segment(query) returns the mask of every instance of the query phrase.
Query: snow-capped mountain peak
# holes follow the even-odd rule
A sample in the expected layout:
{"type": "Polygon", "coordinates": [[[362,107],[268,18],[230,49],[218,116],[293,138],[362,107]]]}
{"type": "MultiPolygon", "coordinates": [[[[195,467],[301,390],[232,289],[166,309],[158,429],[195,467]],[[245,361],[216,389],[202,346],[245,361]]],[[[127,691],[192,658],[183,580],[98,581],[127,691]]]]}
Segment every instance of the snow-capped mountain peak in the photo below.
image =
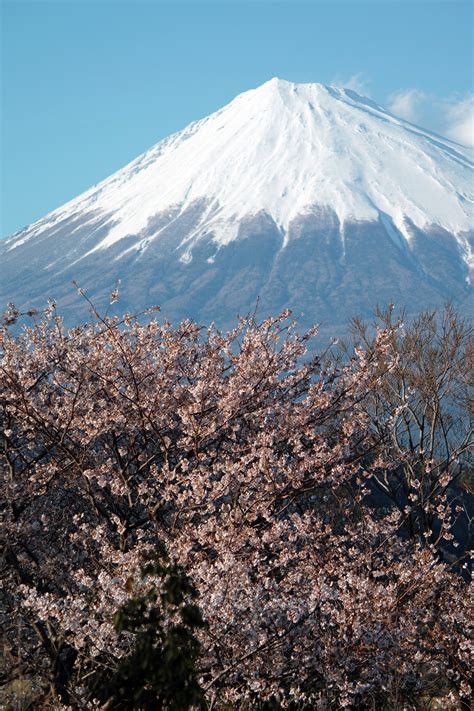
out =
{"type": "MultiPolygon", "coordinates": [[[[409,240],[406,219],[421,228],[434,223],[457,235],[465,232],[472,224],[472,167],[467,150],[395,117],[381,107],[351,90],[317,84],[297,84],[274,78],[256,89],[244,92],[220,110],[162,141],[120,171],[34,225],[24,237],[31,237],[49,225],[80,212],[108,216],[111,230],[90,250],[103,250],[128,235],[137,235],[136,249],[146,247],[150,240],[159,237],[159,228],[143,242],[140,236],[154,215],[176,207],[182,212],[196,201],[205,200],[207,207],[193,233],[187,237],[189,248],[184,257],[191,258],[193,244],[204,234],[212,234],[217,247],[228,243],[237,237],[240,221],[246,217],[264,212],[270,216],[285,235],[292,220],[318,206],[332,208],[342,226],[346,221],[376,220],[382,215],[388,216],[401,235],[409,240]]],[[[460,237],[461,247],[469,259],[467,243],[460,237]]],[[[19,242],[12,239],[11,249],[19,242]]]]}
{"type": "Polygon", "coordinates": [[[254,309],[257,298],[264,315],[287,307],[304,316],[306,324],[322,321],[344,333],[349,318],[356,313],[368,315],[376,304],[396,303],[413,312],[451,299],[472,311],[473,182],[471,151],[394,116],[376,103],[350,90],[319,84],[295,84],[275,78],[234,98],[228,105],[165,139],[106,180],[0,244],[0,302],[12,301],[22,308],[41,306],[49,295],[63,304],[71,324],[85,307],[71,292],[72,279],[83,285],[99,308],[109,308],[107,296],[121,278],[121,308],[136,311],[158,302],[169,319],[193,316],[200,321],[231,325],[236,315],[254,309]]]}

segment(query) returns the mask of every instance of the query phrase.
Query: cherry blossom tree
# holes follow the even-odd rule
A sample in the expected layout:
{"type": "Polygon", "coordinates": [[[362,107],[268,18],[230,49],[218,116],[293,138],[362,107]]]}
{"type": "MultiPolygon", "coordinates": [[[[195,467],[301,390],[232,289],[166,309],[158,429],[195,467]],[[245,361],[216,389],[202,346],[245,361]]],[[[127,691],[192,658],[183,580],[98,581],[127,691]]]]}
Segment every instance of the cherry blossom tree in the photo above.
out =
{"type": "MultiPolygon", "coordinates": [[[[469,545],[469,530],[470,518],[459,486],[472,487],[473,403],[474,370],[472,325],[459,315],[450,303],[442,311],[423,312],[407,326],[403,327],[403,314],[395,316],[393,307],[377,313],[377,324],[392,331],[393,347],[397,354],[397,362],[380,386],[372,391],[366,403],[366,411],[371,421],[385,459],[393,464],[372,471],[372,482],[376,490],[401,510],[410,504],[404,527],[405,533],[413,537],[428,536],[447,560],[464,559],[469,545]],[[446,515],[447,502],[452,513],[446,515]]],[[[373,346],[373,336],[365,323],[355,319],[353,323],[354,340],[370,351],[373,346]]]]}
{"type": "MultiPolygon", "coordinates": [[[[330,349],[316,354],[311,345],[316,329],[300,335],[287,312],[259,323],[254,316],[242,319],[230,334],[185,321],[175,328],[158,316],[111,318],[92,309],[92,322],[66,331],[52,301],[46,311],[19,329],[22,316],[12,305],[5,315],[1,332],[0,404],[2,423],[2,465],[5,508],[3,578],[10,676],[34,678],[37,708],[149,708],[143,705],[113,706],[90,680],[113,675],[136,653],[140,629],[117,625],[117,613],[130,608],[131,600],[148,600],[143,620],[159,620],[165,632],[177,624],[178,609],[162,605],[168,579],[162,569],[143,572],[144,561],[164,548],[170,561],[188,576],[205,624],[196,626],[196,676],[202,708],[428,708],[433,698],[457,709],[469,695],[467,581],[443,556],[431,529],[418,536],[405,536],[407,517],[434,509],[444,537],[452,535],[453,515],[443,479],[452,477],[452,462],[436,460],[438,487],[431,488],[429,497],[403,500],[387,507],[371,506],[372,481],[384,481],[382,472],[405,471],[408,459],[402,447],[387,446],[387,431],[393,432],[409,410],[405,398],[386,399],[374,425],[374,399],[396,379],[400,368],[399,325],[387,323],[343,360],[330,349]]],[[[156,708],[174,708],[170,701],[156,690],[156,708]]],[[[155,689],[147,676],[146,690],[155,689]]]]}

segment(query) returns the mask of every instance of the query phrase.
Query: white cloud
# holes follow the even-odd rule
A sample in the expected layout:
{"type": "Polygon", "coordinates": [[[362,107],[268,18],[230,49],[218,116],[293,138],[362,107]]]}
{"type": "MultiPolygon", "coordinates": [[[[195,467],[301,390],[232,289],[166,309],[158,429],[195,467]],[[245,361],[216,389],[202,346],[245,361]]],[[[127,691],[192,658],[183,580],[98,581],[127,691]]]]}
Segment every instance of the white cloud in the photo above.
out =
{"type": "Polygon", "coordinates": [[[446,113],[446,135],[453,140],[466,145],[474,146],[474,95],[472,95],[448,107],[446,113]]]}
{"type": "Polygon", "coordinates": [[[474,146],[474,94],[463,97],[456,96],[439,98],[415,88],[410,88],[389,96],[388,105],[389,110],[397,116],[430,129],[464,145],[474,146]]]}
{"type": "MultiPolygon", "coordinates": [[[[457,94],[441,97],[414,87],[410,87],[397,92],[389,96],[385,103],[388,109],[396,116],[433,131],[463,145],[474,147],[474,94],[461,95],[457,94]]],[[[369,87],[371,82],[370,78],[362,71],[345,78],[340,75],[336,76],[331,83],[335,85],[351,89],[364,96],[370,97],[369,87]]]]}
{"type": "Polygon", "coordinates": [[[338,76],[330,83],[336,86],[340,86],[346,88],[351,89],[361,95],[368,97],[370,97],[369,84],[370,86],[370,79],[362,72],[358,72],[345,79],[340,76],[338,76]]]}
{"type": "Polygon", "coordinates": [[[388,107],[392,113],[411,122],[415,123],[422,120],[423,112],[423,105],[429,98],[423,91],[411,88],[400,92],[391,96],[389,99],[388,107]]]}

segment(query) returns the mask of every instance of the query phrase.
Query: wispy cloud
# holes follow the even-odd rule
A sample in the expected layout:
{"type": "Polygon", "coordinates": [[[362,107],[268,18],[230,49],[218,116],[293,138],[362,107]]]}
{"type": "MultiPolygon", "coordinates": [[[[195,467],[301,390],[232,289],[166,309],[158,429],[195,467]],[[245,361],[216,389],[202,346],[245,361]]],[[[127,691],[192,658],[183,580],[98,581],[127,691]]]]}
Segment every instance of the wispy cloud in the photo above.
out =
{"type": "Polygon", "coordinates": [[[370,95],[370,80],[364,72],[359,72],[345,78],[339,75],[334,78],[331,82],[333,85],[351,89],[361,95],[369,97],[370,95]]]}
{"type": "Polygon", "coordinates": [[[457,142],[470,146],[474,146],[474,95],[447,97],[437,97],[415,88],[410,88],[389,96],[388,107],[394,114],[411,122],[425,126],[457,142]]]}
{"type": "Polygon", "coordinates": [[[474,146],[474,95],[472,95],[448,107],[446,114],[446,135],[454,140],[464,144],[474,146]]]}
{"type": "Polygon", "coordinates": [[[424,105],[428,98],[427,94],[420,90],[411,88],[392,95],[389,99],[388,108],[396,115],[414,123],[420,121],[422,117],[424,105]]]}
{"type": "MultiPolygon", "coordinates": [[[[406,120],[427,128],[452,140],[467,146],[474,146],[474,94],[446,96],[442,97],[426,92],[419,88],[410,87],[392,94],[380,102],[384,105],[395,115],[406,120]]],[[[358,72],[349,76],[337,75],[331,80],[333,85],[352,89],[358,93],[367,97],[371,96],[370,90],[371,80],[369,76],[362,72],[358,72]]]]}

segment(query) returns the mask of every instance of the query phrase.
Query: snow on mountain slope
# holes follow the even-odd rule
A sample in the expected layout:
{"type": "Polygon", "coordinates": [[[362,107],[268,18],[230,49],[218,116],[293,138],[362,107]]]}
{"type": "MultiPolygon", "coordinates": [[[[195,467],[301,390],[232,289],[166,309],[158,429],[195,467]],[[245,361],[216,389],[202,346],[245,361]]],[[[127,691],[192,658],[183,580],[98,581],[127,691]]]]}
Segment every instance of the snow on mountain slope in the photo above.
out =
{"type": "Polygon", "coordinates": [[[276,79],[243,94],[222,109],[162,141],[114,175],[0,244],[0,311],[10,300],[22,309],[43,306],[48,296],[55,298],[70,325],[82,319],[87,308],[71,287],[72,279],[84,287],[100,310],[109,308],[109,295],[117,279],[121,279],[121,301],[112,309],[138,311],[158,302],[164,315],[174,321],[190,316],[202,323],[215,321],[224,328],[233,324],[236,316],[254,309],[257,298],[263,315],[290,307],[304,325],[324,323],[328,331],[343,333],[355,312],[368,317],[376,304],[396,303],[412,313],[453,300],[465,314],[472,311],[473,244],[473,167],[471,151],[393,116],[378,105],[350,90],[314,84],[295,84],[276,79]]]}
{"type": "Polygon", "coordinates": [[[471,263],[472,254],[465,235],[473,225],[472,203],[474,196],[471,161],[468,150],[395,117],[373,102],[349,90],[314,84],[296,84],[273,78],[256,89],[243,93],[222,109],[162,141],[117,173],[8,240],[5,248],[12,250],[68,218],[92,213],[91,228],[100,220],[101,238],[83,254],[75,255],[77,260],[92,252],[105,249],[127,236],[137,235],[136,242],[127,241],[126,250],[142,249],[159,237],[163,226],[144,237],[139,237],[154,215],[171,210],[175,219],[197,201],[206,200],[206,208],[186,240],[189,247],[181,256],[184,261],[191,259],[193,246],[202,235],[211,233],[217,248],[236,239],[242,218],[264,212],[270,215],[282,232],[285,247],[288,227],[295,218],[311,211],[315,205],[329,208],[335,212],[341,226],[348,221],[377,221],[381,216],[395,227],[393,238],[410,241],[407,220],[419,228],[436,225],[455,235],[464,259],[471,263]]]}

